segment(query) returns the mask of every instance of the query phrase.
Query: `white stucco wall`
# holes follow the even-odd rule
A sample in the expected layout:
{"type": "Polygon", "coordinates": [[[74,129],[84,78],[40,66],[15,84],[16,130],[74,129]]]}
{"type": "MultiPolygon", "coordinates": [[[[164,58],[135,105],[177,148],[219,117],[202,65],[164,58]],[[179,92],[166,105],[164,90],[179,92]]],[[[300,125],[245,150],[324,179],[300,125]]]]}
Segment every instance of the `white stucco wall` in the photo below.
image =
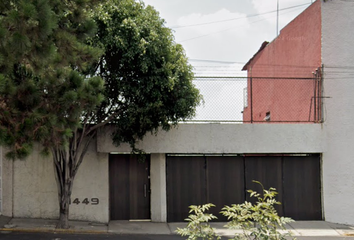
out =
{"type": "MultiPolygon", "coordinates": [[[[137,146],[150,153],[249,153],[321,153],[325,147],[324,138],[325,134],[322,128],[321,124],[211,124],[207,123],[205,124],[180,124],[178,128],[174,128],[167,132],[161,130],[156,136],[153,134],[148,134],[137,146]]],[[[131,150],[128,144],[123,144],[117,147],[112,144],[109,131],[104,131],[99,134],[97,144],[97,148],[99,152],[130,152],[131,150]]]]}
{"type": "Polygon", "coordinates": [[[327,137],[327,146],[324,151],[323,158],[323,169],[324,211],[326,220],[339,223],[354,224],[354,160],[353,156],[354,136],[353,132],[354,126],[354,51],[353,43],[354,41],[354,33],[353,29],[354,23],[354,1],[342,0],[328,0],[322,3],[322,59],[324,66],[324,95],[331,98],[325,98],[325,121],[324,125],[327,137]]]}
{"type": "MultiPolygon", "coordinates": [[[[156,222],[165,222],[167,217],[165,157],[165,153],[315,153],[322,152],[325,147],[323,139],[325,134],[320,124],[182,124],[168,132],[160,131],[157,136],[148,134],[138,146],[151,154],[151,219],[156,222]]],[[[3,160],[4,176],[4,185],[3,192],[5,197],[3,201],[4,209],[4,215],[17,217],[44,218],[56,219],[58,215],[58,208],[57,189],[54,174],[52,158],[40,156],[38,146],[28,159],[20,161],[3,160]]],[[[109,221],[109,187],[108,160],[109,152],[131,152],[130,146],[124,144],[117,148],[111,143],[110,131],[101,133],[96,142],[92,143],[75,179],[72,197],[72,201],[77,198],[81,204],[71,204],[70,211],[70,219],[81,220],[105,223],[109,221]],[[93,198],[99,199],[99,205],[91,204],[93,198]],[[89,202],[87,205],[82,202],[87,198],[89,202]]]]}
{"type": "Polygon", "coordinates": [[[0,216],[2,213],[2,165],[3,167],[2,162],[2,148],[0,145],[0,216]]]}
{"type": "Polygon", "coordinates": [[[151,191],[151,220],[154,222],[167,222],[167,207],[166,184],[166,155],[162,153],[152,153],[151,156],[150,177],[151,191]]]}
{"type": "Polygon", "coordinates": [[[12,215],[13,217],[13,200],[12,202],[13,196],[13,161],[5,159],[5,148],[2,148],[2,152],[0,157],[2,158],[2,169],[3,173],[2,174],[2,215],[11,217],[12,215]]]}
{"type": "Polygon", "coordinates": [[[14,217],[52,218],[56,218],[58,215],[58,206],[57,190],[54,175],[53,164],[50,158],[44,158],[40,155],[38,146],[31,156],[25,160],[18,160],[14,161],[13,184],[13,213],[14,217]]]}
{"type": "MultiPolygon", "coordinates": [[[[50,157],[44,157],[39,154],[40,150],[37,146],[32,155],[25,160],[16,160],[14,163],[14,172],[12,188],[13,192],[13,216],[17,217],[42,218],[57,219],[59,215],[58,212],[58,205],[57,188],[54,175],[53,162],[50,157]]],[[[70,219],[75,220],[86,220],[96,222],[108,222],[109,218],[108,209],[109,192],[108,187],[108,155],[103,153],[97,153],[95,143],[92,143],[80,168],[75,179],[72,196],[72,201],[77,197],[81,204],[71,204],[70,211],[70,219]],[[92,197],[99,199],[99,204],[93,206],[91,202],[92,197]],[[82,203],[85,198],[88,198],[89,204],[82,203]]]]}

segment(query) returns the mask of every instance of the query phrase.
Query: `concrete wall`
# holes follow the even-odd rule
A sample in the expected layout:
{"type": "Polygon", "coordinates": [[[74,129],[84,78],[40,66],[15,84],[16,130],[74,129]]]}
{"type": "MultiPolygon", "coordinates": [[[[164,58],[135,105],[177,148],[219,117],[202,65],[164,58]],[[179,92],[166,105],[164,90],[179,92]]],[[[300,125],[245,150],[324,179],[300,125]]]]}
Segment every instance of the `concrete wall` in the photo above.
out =
{"type": "MultiPolygon", "coordinates": [[[[321,152],[325,149],[324,134],[321,125],[315,124],[296,125],[292,124],[255,125],[251,124],[180,124],[178,128],[173,128],[170,132],[160,131],[157,136],[148,134],[138,146],[151,154],[151,217],[154,222],[165,222],[167,218],[166,185],[166,153],[311,153],[321,152]]],[[[3,192],[4,196],[3,203],[3,214],[7,216],[38,218],[58,218],[58,210],[57,188],[54,176],[53,163],[51,158],[41,156],[38,145],[34,152],[28,159],[21,161],[15,161],[3,160],[3,192]]],[[[132,150],[125,144],[116,148],[111,142],[109,128],[98,136],[97,142],[92,143],[76,177],[72,197],[72,202],[77,198],[81,204],[70,204],[70,219],[98,222],[109,222],[109,190],[108,157],[110,152],[124,152],[128,153],[132,150]],[[98,205],[92,205],[92,198],[100,199],[98,205]],[[87,198],[88,204],[82,203],[87,198]]]]}
{"type": "Polygon", "coordinates": [[[353,132],[354,112],[354,99],[353,95],[354,85],[354,48],[353,46],[354,34],[353,28],[354,24],[353,11],[354,13],[354,1],[337,0],[322,1],[322,59],[324,66],[324,96],[329,97],[325,99],[325,121],[324,125],[327,136],[327,146],[324,150],[323,159],[323,171],[324,211],[326,220],[339,223],[354,224],[354,163],[353,156],[354,136],[353,132]]]}
{"type": "MultiPolygon", "coordinates": [[[[12,161],[4,160],[4,168],[8,171],[7,176],[4,176],[4,193],[6,197],[4,200],[4,215],[18,217],[43,218],[55,219],[59,217],[58,210],[58,205],[57,188],[54,175],[53,160],[49,157],[44,157],[39,154],[40,150],[37,145],[32,155],[25,160],[16,160],[12,165],[12,161]]],[[[86,220],[96,222],[108,222],[109,218],[109,200],[108,177],[108,154],[96,152],[96,144],[92,143],[75,179],[72,196],[72,201],[77,198],[81,204],[76,204],[72,203],[70,209],[70,219],[75,220],[86,220]],[[94,205],[92,204],[92,198],[97,198],[100,204],[94,205]],[[82,203],[87,197],[88,204],[82,203]]]]}
{"type": "Polygon", "coordinates": [[[2,148],[0,145],[0,216],[2,213],[2,164],[3,166],[2,161],[2,148]]]}
{"type": "MultiPolygon", "coordinates": [[[[137,146],[149,153],[248,153],[320,153],[325,149],[324,134],[321,124],[274,124],[270,125],[260,124],[180,124],[177,128],[173,128],[169,132],[161,131],[156,135],[148,134],[137,146]]],[[[123,144],[117,147],[112,144],[109,132],[107,129],[99,134],[97,144],[97,151],[106,153],[113,152],[129,153],[131,150],[128,144],[123,144]]]]}
{"type": "Polygon", "coordinates": [[[151,189],[151,220],[155,222],[167,222],[167,207],[166,184],[166,155],[162,153],[152,153],[151,156],[150,179],[151,189]]]}
{"type": "MultiPolygon", "coordinates": [[[[326,148],[324,140],[325,134],[320,124],[271,124],[273,125],[255,124],[180,124],[177,128],[173,128],[169,132],[161,131],[156,135],[149,134],[136,146],[151,154],[151,219],[155,222],[165,222],[167,218],[166,185],[166,157],[165,153],[181,153],[185,154],[202,153],[220,154],[237,153],[320,153],[326,148]]],[[[97,151],[107,153],[111,152],[124,153],[129,153],[131,150],[127,143],[117,147],[112,144],[110,136],[111,130],[107,129],[99,134],[97,144],[97,151]]]]}
{"type": "Polygon", "coordinates": [[[305,78],[312,78],[315,70],[321,66],[321,6],[320,1],[317,1],[309,7],[281,30],[279,36],[270,43],[250,61],[247,67],[248,73],[248,77],[252,77],[252,95],[251,92],[251,83],[248,79],[248,107],[244,108],[243,117],[243,121],[251,121],[251,107],[252,109],[253,121],[263,121],[269,111],[271,121],[303,121],[314,120],[314,106],[313,102],[314,92],[314,82],[310,80],[286,79],[260,79],[256,77],[305,78]]]}
{"type": "Polygon", "coordinates": [[[2,148],[2,152],[1,153],[0,158],[2,158],[2,172],[3,170],[2,177],[2,215],[9,216],[13,216],[13,200],[12,202],[13,196],[13,161],[5,159],[5,152],[6,152],[5,148],[2,148]]]}

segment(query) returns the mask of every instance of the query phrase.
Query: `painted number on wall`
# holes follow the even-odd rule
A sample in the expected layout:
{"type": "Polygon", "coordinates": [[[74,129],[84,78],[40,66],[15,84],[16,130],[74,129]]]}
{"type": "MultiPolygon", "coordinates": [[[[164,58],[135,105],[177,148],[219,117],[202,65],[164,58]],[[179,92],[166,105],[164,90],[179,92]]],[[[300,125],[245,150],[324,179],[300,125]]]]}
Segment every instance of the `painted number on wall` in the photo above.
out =
{"type": "Polygon", "coordinates": [[[89,204],[94,205],[98,205],[99,203],[99,199],[97,198],[90,198],[92,199],[85,198],[82,200],[78,199],[80,198],[76,198],[72,201],[70,201],[70,204],[83,204],[87,205],[89,204]]]}

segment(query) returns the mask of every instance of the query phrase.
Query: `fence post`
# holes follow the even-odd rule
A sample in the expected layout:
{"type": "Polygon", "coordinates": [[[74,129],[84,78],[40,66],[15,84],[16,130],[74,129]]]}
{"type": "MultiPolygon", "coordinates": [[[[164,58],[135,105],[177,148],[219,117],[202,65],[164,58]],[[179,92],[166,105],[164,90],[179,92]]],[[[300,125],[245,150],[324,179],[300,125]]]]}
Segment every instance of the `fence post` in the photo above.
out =
{"type": "Polygon", "coordinates": [[[321,72],[319,85],[320,87],[319,92],[320,90],[320,102],[321,100],[319,108],[320,113],[319,115],[320,119],[319,119],[321,123],[324,121],[323,105],[324,103],[323,104],[324,97],[323,99],[324,93],[323,85],[324,79],[324,64],[322,64],[320,73],[321,72]]]}
{"type": "Polygon", "coordinates": [[[253,93],[252,89],[253,91],[252,87],[253,83],[252,85],[252,77],[250,77],[250,106],[251,110],[250,108],[251,116],[251,123],[253,123],[253,93]]]}
{"type": "Polygon", "coordinates": [[[316,122],[317,118],[316,120],[317,112],[317,100],[318,100],[316,95],[317,91],[317,70],[316,73],[314,80],[313,78],[314,84],[314,122],[316,122]]]}

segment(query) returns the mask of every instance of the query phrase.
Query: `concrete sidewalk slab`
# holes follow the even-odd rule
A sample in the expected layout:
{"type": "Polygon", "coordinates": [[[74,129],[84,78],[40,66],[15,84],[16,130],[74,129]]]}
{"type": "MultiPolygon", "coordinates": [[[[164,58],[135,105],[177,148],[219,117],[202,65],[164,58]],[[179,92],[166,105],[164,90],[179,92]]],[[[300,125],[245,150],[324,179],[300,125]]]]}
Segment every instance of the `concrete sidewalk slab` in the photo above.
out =
{"type": "Polygon", "coordinates": [[[167,223],[143,222],[145,221],[138,222],[132,221],[114,220],[116,221],[110,221],[109,225],[108,226],[108,233],[129,234],[171,234],[171,231],[167,223]]]}
{"type": "Polygon", "coordinates": [[[341,236],[341,233],[336,230],[337,229],[332,228],[330,224],[328,222],[322,221],[300,221],[296,222],[290,223],[288,224],[293,228],[295,232],[294,236],[341,236]]]}
{"type": "Polygon", "coordinates": [[[103,223],[96,223],[80,221],[69,221],[70,229],[74,231],[82,232],[99,233],[107,233],[108,231],[108,225],[103,223]]]}
{"type": "MultiPolygon", "coordinates": [[[[177,228],[184,228],[187,224],[186,222],[174,223],[161,223],[138,221],[111,221],[109,224],[93,223],[82,221],[69,221],[70,229],[56,229],[56,225],[58,220],[42,219],[16,218],[11,218],[0,216],[0,231],[17,231],[40,232],[55,232],[78,233],[101,233],[124,234],[144,234],[149,235],[162,234],[167,235],[176,233],[177,228]]],[[[317,238],[326,237],[337,237],[354,236],[354,226],[351,226],[331,223],[323,221],[298,221],[289,224],[286,226],[287,230],[291,232],[293,237],[313,237],[317,238]]],[[[224,236],[233,236],[242,230],[230,230],[225,227],[226,223],[222,222],[212,222],[211,225],[215,230],[217,234],[224,236]]]]}
{"type": "Polygon", "coordinates": [[[187,223],[183,222],[178,222],[174,223],[168,223],[169,228],[171,232],[171,234],[176,234],[177,227],[178,228],[185,228],[187,225],[187,223]]]}
{"type": "Polygon", "coordinates": [[[56,226],[58,220],[46,219],[41,219],[19,218],[13,218],[4,226],[3,230],[17,231],[46,232],[71,232],[82,233],[80,232],[87,233],[107,233],[108,229],[107,224],[99,224],[81,221],[69,221],[70,229],[57,229],[56,226]]]}
{"type": "MultiPolygon", "coordinates": [[[[286,225],[286,230],[278,230],[282,233],[286,233],[288,232],[294,237],[298,237],[302,236],[307,237],[328,237],[349,236],[354,234],[354,227],[339,224],[335,224],[323,221],[297,221],[299,222],[294,222],[286,225]]],[[[228,229],[224,226],[228,223],[224,222],[218,223],[211,223],[210,225],[214,228],[216,233],[223,236],[233,236],[237,233],[242,233],[242,230],[237,229],[233,230],[228,229]]],[[[175,229],[176,231],[178,226],[178,228],[182,228],[186,227],[187,223],[169,223],[170,228],[171,232],[175,234],[175,229]]]]}
{"type": "MultiPolygon", "coordinates": [[[[211,227],[215,229],[215,233],[222,236],[229,236],[227,237],[233,236],[238,233],[239,234],[243,232],[241,229],[229,229],[226,227],[224,226],[228,223],[226,222],[212,222],[210,223],[211,227]]],[[[183,228],[187,226],[187,223],[168,223],[170,227],[172,234],[176,234],[177,227],[178,228],[183,228]]],[[[288,231],[294,236],[296,233],[291,226],[288,226],[288,231]]],[[[286,232],[284,231],[280,230],[282,231],[280,232],[286,232]]]]}
{"type": "Polygon", "coordinates": [[[41,219],[18,218],[13,218],[9,223],[9,225],[12,225],[11,229],[18,229],[35,230],[39,229],[44,230],[55,230],[57,222],[57,220],[41,219]]]}
{"type": "Polygon", "coordinates": [[[354,236],[354,226],[347,225],[341,224],[339,224],[327,222],[328,225],[342,235],[347,236],[354,236]]]}
{"type": "Polygon", "coordinates": [[[0,217],[0,228],[5,227],[5,225],[9,225],[7,224],[11,221],[11,217],[1,216],[0,217]]]}

